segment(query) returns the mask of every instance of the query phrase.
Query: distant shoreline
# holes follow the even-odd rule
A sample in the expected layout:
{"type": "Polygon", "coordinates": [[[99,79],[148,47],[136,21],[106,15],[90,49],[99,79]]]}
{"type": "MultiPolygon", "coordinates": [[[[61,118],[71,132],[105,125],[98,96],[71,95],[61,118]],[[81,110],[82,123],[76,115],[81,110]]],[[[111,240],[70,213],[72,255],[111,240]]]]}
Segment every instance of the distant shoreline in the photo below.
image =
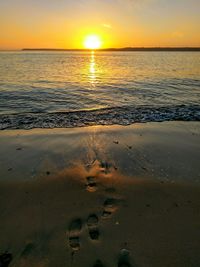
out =
{"type": "MultiPolygon", "coordinates": [[[[104,52],[125,51],[129,52],[134,51],[144,51],[148,52],[155,51],[171,52],[175,51],[189,51],[198,52],[200,51],[200,47],[126,47],[124,48],[109,48],[94,50],[97,51],[104,52]]],[[[93,51],[89,49],[67,49],[41,48],[24,48],[20,51],[62,51],[60,52],[67,51],[71,52],[75,51],[80,52],[84,52],[93,51]]]]}

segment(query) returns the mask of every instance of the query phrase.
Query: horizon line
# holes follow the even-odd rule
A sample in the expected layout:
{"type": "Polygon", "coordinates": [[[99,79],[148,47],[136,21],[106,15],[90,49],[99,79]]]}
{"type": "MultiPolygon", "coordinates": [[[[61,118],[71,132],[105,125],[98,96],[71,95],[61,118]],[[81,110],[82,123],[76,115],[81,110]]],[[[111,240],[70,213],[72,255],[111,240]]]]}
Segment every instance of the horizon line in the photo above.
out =
{"type": "Polygon", "coordinates": [[[200,46],[160,46],[162,47],[158,46],[145,47],[141,46],[142,47],[129,47],[113,48],[115,47],[107,48],[92,49],[80,48],[47,48],[43,47],[37,48],[28,48],[10,49],[0,49],[0,51],[78,51],[82,52],[97,51],[200,51],[200,46]]]}

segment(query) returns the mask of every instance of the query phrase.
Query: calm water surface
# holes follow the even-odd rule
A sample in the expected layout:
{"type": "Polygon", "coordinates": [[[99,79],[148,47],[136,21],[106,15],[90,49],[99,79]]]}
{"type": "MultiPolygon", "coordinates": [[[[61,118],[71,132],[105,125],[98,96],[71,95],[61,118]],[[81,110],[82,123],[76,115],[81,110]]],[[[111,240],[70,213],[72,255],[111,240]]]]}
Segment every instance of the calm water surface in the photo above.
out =
{"type": "MultiPolygon", "coordinates": [[[[200,102],[200,52],[96,52],[94,53],[84,52],[0,52],[0,115],[1,123],[6,123],[5,117],[9,123],[9,119],[14,118],[17,120],[21,117],[21,125],[23,116],[36,118],[35,112],[37,115],[37,120],[44,118],[44,114],[54,114],[60,112],[76,112],[76,116],[79,116],[79,112],[88,111],[86,114],[91,115],[92,110],[97,110],[96,116],[103,110],[105,114],[107,109],[109,113],[126,109],[131,110],[141,107],[153,112],[161,107],[167,109],[184,105],[196,110],[200,102]]],[[[84,123],[84,116],[81,121],[84,123]]],[[[52,115],[52,124],[54,119],[52,115]]]]}

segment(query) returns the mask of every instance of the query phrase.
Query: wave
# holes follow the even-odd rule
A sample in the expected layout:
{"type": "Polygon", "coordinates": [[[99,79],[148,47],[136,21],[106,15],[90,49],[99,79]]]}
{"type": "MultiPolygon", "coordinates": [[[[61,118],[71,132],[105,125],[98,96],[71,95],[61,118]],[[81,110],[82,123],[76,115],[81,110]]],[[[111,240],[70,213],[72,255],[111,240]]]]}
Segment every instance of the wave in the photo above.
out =
{"type": "Polygon", "coordinates": [[[129,125],[135,123],[153,122],[174,121],[200,121],[200,105],[178,105],[176,106],[142,106],[136,107],[132,106],[97,109],[95,110],[86,110],[66,112],[46,113],[28,113],[0,115],[0,130],[9,129],[22,129],[45,128],[64,128],[79,127],[95,125],[111,125],[115,124],[122,125],[129,125]]]}

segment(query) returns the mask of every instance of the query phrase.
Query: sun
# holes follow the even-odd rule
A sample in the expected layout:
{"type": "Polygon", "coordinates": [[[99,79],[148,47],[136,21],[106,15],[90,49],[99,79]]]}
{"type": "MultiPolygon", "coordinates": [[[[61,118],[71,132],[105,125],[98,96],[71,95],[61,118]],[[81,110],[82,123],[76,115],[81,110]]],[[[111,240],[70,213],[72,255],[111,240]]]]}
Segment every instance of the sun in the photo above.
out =
{"type": "Polygon", "coordinates": [[[97,35],[90,35],[86,37],[84,41],[84,47],[88,49],[99,49],[101,46],[102,42],[99,36],[97,35]]]}

